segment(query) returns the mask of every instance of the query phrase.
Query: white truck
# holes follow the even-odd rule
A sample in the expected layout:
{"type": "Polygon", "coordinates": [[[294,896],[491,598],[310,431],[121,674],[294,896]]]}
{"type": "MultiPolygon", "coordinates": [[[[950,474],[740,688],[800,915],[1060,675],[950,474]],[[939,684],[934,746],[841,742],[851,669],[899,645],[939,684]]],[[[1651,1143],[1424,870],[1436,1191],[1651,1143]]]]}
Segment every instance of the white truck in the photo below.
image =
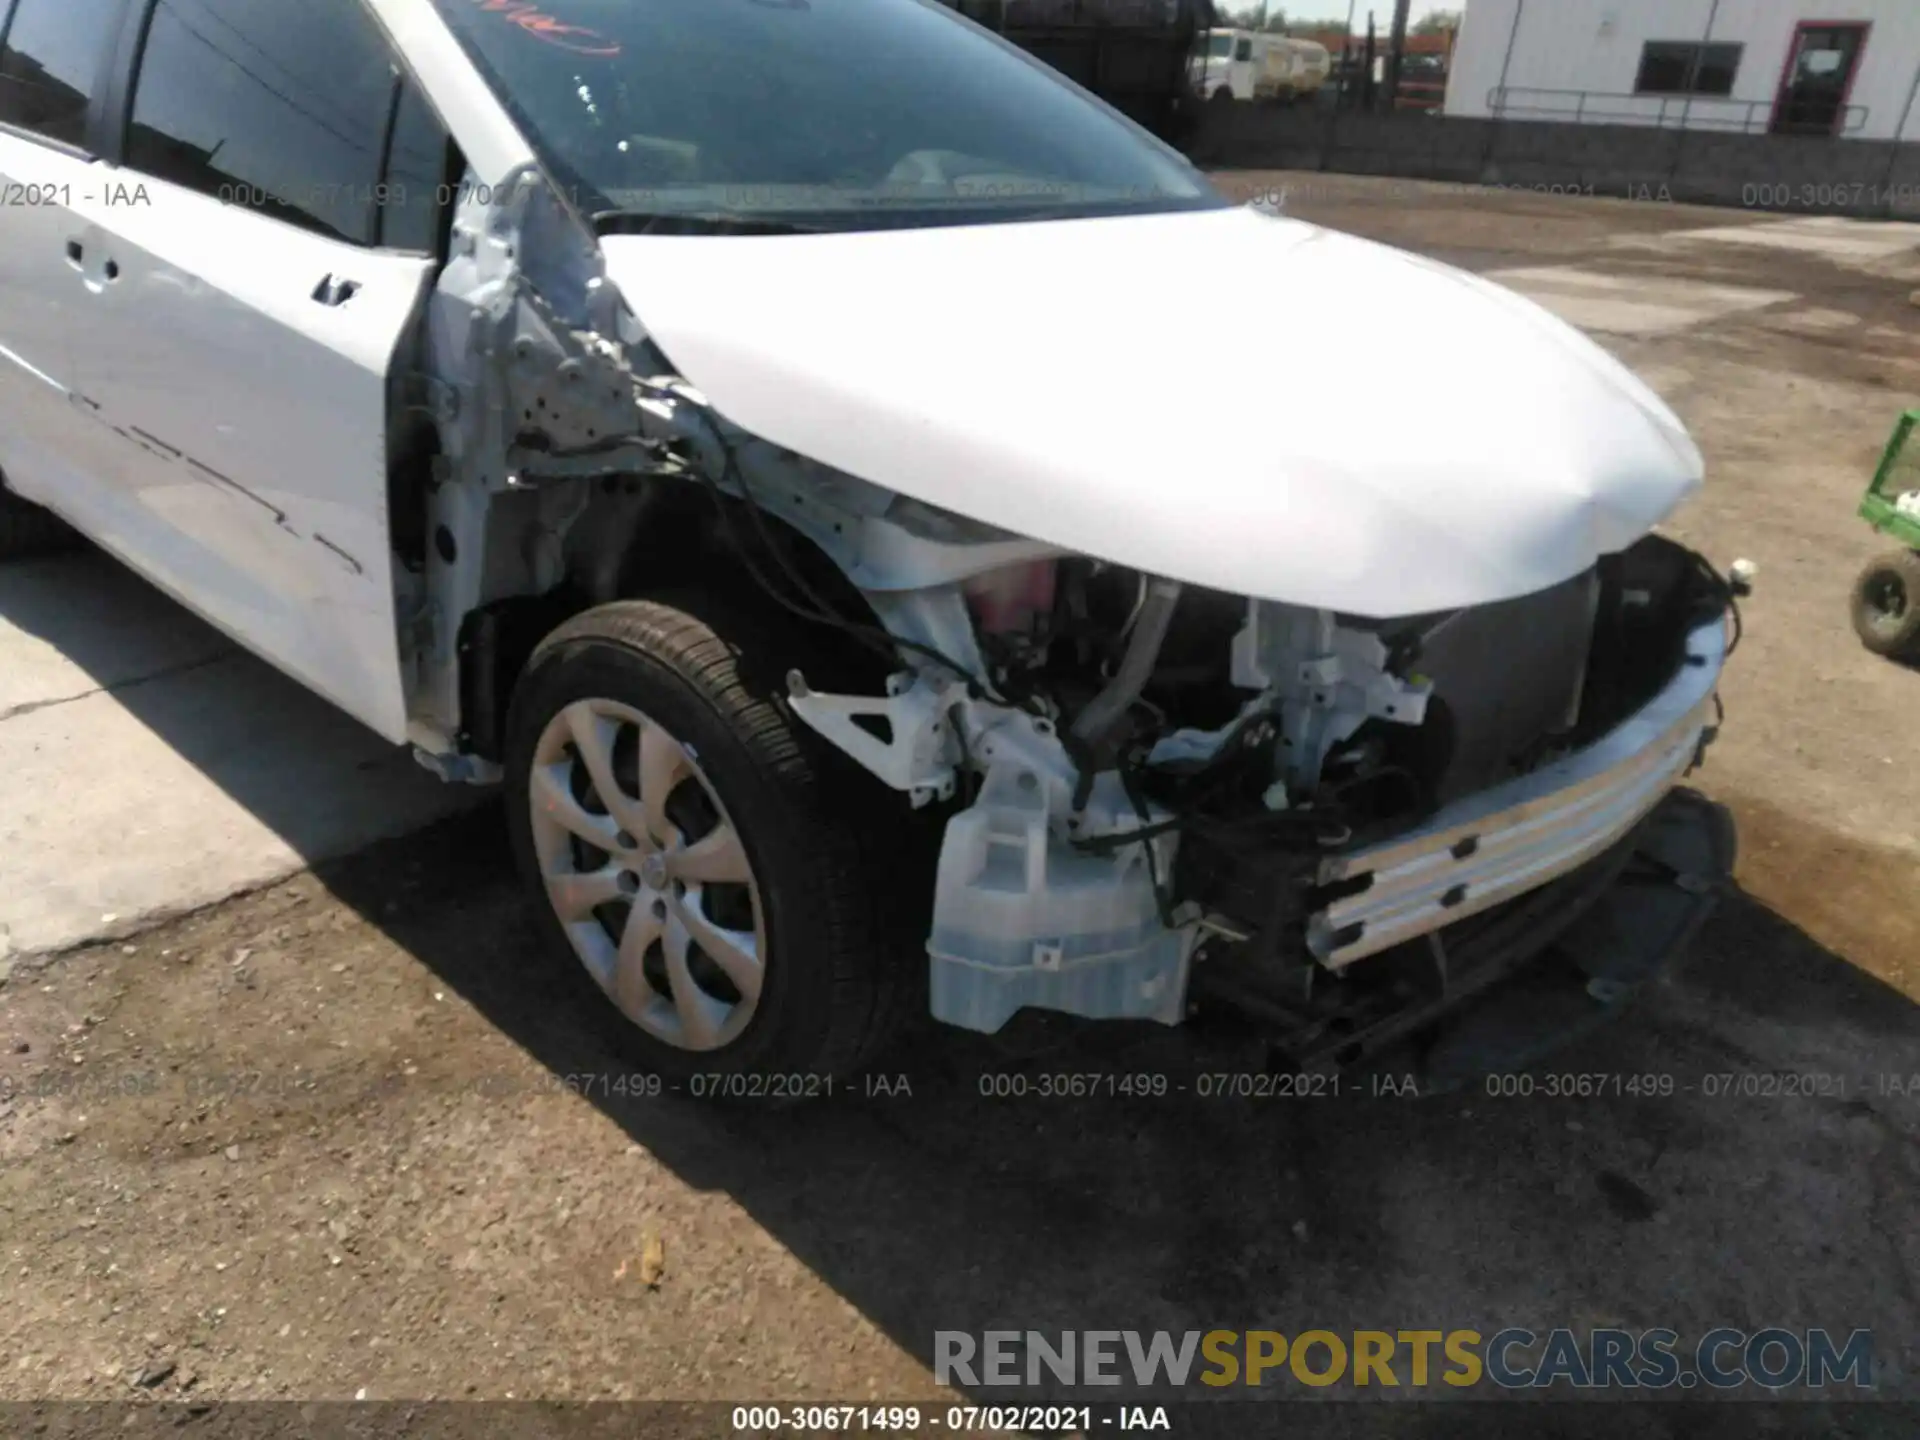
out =
{"type": "Polygon", "coordinates": [[[1289,103],[1311,96],[1323,86],[1332,70],[1331,52],[1318,43],[1269,33],[1217,28],[1206,33],[1192,62],[1195,88],[1206,103],[1224,104],[1236,101],[1289,103]]]}
{"type": "Polygon", "coordinates": [[[0,412],[0,547],[45,542],[42,506],[450,781],[500,785],[525,883],[557,965],[638,1064],[668,1075],[786,1076],[790,1091],[867,1063],[915,1011],[990,1032],[1024,1008],[1177,1025],[1204,993],[1258,1018],[1302,1069],[1365,1063],[1521,969],[1549,965],[1603,1009],[1666,959],[1713,893],[1728,859],[1714,822],[1673,792],[1715,732],[1729,590],[1707,564],[1651,531],[1702,480],[1702,456],[1670,409],[1607,353],[1513,292],[1434,262],[1231,203],[1177,153],[977,24],[919,0],[669,6],[620,0],[196,0],[13,0],[0,54],[0,412]],[[1258,277],[1241,323],[1198,344],[1161,278],[1181,263],[1258,277]],[[1448,357],[1365,343],[1353,297],[1447,337],[1448,357]],[[1267,343],[1277,327],[1328,337],[1307,354],[1267,343]],[[1234,444],[1197,443],[1221,415],[1234,444]]]}

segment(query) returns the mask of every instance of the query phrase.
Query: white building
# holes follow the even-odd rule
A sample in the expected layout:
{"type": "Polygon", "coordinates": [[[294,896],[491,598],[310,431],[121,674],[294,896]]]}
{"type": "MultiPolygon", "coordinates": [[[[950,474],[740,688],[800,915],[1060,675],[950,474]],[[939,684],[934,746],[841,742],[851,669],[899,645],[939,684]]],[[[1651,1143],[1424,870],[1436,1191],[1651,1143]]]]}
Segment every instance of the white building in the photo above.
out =
{"type": "Polygon", "coordinates": [[[1920,0],[1469,0],[1449,79],[1446,113],[1459,116],[1669,126],[1752,134],[1791,133],[1883,140],[1920,140],[1920,0]]]}

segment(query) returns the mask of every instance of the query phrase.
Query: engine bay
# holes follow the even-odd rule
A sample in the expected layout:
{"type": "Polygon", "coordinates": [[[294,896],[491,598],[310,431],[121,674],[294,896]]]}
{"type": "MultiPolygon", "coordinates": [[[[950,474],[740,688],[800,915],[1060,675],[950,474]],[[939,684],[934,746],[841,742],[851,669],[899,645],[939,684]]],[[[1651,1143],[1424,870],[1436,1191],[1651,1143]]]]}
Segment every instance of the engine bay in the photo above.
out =
{"type": "MultiPolygon", "coordinates": [[[[992,1031],[1026,1005],[1100,1018],[1182,1019],[1193,964],[1225,960],[1244,990],[1304,995],[1335,966],[1311,944],[1307,920],[1374,878],[1330,879],[1340,857],[1409,833],[1447,806],[1538,771],[1604,735],[1666,688],[1687,659],[1687,635],[1727,608],[1729,587],[1698,554],[1653,535],[1584,573],[1536,594],[1468,609],[1385,622],[1218,594],[1078,557],[1039,557],[974,575],[958,585],[981,670],[958,682],[937,663],[895,677],[884,713],[868,711],[862,742],[847,735],[856,718],[799,685],[795,709],[859,759],[885,728],[891,754],[916,750],[919,797],[954,804],[940,863],[932,938],[935,1015],[954,1023],[992,1031]],[[948,765],[956,781],[928,779],[948,765]]],[[[1397,965],[1385,957],[1363,971],[1391,977],[1397,965]]]]}

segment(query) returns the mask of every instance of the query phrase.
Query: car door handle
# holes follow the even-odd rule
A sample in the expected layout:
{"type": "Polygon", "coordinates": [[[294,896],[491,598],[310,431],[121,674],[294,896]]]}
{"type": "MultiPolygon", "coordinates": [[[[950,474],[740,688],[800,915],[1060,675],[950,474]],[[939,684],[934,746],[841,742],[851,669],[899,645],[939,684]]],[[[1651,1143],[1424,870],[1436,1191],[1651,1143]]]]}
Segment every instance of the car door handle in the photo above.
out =
{"type": "Polygon", "coordinates": [[[117,262],[110,257],[97,267],[90,268],[87,262],[87,253],[84,244],[76,239],[68,239],[64,248],[69,266],[81,274],[88,288],[96,294],[102,292],[106,283],[117,281],[121,272],[117,262]]]}
{"type": "Polygon", "coordinates": [[[327,274],[318,284],[310,297],[317,303],[331,307],[343,305],[357,293],[360,287],[358,282],[335,274],[327,274]]]}

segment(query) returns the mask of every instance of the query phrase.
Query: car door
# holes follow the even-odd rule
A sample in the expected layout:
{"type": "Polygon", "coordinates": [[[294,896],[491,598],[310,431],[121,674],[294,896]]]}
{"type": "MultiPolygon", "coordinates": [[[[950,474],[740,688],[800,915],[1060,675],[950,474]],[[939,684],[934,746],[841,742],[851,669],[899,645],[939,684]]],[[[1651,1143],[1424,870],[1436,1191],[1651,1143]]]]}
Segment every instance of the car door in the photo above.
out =
{"type": "Polygon", "coordinates": [[[12,489],[60,511],[90,531],[99,519],[100,482],[81,461],[92,424],[73,400],[75,353],[69,330],[72,307],[86,292],[70,257],[81,224],[75,207],[97,188],[102,169],[89,153],[90,118],[104,81],[124,0],[0,0],[0,473],[12,489]]]}
{"type": "Polygon", "coordinates": [[[357,0],[294,6],[283,0],[143,0],[127,48],[138,53],[122,98],[125,146],[112,179],[78,204],[84,301],[75,324],[78,386],[100,417],[94,464],[114,475],[132,519],[119,529],[129,559],[235,637],[391,739],[405,738],[406,714],[387,512],[391,378],[438,265],[432,253],[446,142],[435,117],[400,71],[381,31],[357,0]]]}

